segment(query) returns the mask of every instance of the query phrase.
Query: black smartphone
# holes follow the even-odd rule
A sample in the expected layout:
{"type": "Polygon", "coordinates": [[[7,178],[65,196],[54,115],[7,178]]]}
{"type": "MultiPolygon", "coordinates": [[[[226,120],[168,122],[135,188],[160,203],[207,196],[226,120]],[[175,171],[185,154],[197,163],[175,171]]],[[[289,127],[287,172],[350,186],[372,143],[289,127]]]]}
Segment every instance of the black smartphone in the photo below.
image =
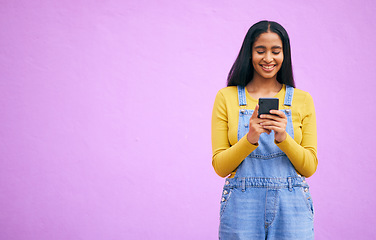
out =
{"type": "Polygon", "coordinates": [[[258,104],[259,104],[258,116],[259,118],[261,114],[270,114],[270,110],[278,110],[279,108],[279,99],[277,98],[259,98],[258,104]]]}

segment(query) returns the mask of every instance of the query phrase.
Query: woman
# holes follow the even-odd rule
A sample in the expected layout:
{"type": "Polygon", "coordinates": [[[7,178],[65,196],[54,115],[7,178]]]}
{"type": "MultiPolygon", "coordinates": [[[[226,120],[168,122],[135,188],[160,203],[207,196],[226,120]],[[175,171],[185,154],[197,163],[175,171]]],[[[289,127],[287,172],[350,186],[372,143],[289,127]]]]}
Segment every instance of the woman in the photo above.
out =
{"type": "Polygon", "coordinates": [[[317,169],[317,140],[315,111],[312,98],[308,93],[295,88],[292,70],[289,38],[287,32],[280,24],[270,21],[261,21],[252,26],[247,33],[238,56],[229,73],[227,87],[219,91],[215,100],[212,118],[212,137],[213,155],[212,164],[217,174],[222,177],[227,177],[222,194],[220,216],[219,239],[300,239],[313,239],[313,207],[308,185],[304,177],[310,177],[317,169]],[[258,100],[262,97],[273,97],[279,99],[279,110],[271,110],[269,114],[264,114],[258,117],[258,100]]]}

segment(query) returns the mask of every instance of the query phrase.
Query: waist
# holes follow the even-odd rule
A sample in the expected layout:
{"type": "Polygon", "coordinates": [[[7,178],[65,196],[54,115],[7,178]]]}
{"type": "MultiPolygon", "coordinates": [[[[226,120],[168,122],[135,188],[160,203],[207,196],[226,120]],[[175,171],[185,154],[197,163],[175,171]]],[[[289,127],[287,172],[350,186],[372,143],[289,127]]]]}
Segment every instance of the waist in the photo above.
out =
{"type": "MultiPolygon", "coordinates": [[[[227,179],[234,178],[236,174],[237,169],[236,169],[232,172],[231,173],[227,178],[227,179]]],[[[297,175],[300,177],[304,177],[302,176],[301,175],[300,173],[296,171],[297,175]]]]}
{"type": "Polygon", "coordinates": [[[308,187],[308,185],[305,180],[305,177],[301,176],[297,176],[295,177],[277,178],[273,178],[251,177],[246,177],[242,178],[242,177],[227,178],[225,182],[225,188],[234,188],[255,187],[276,188],[280,188],[303,187],[308,187]]]}

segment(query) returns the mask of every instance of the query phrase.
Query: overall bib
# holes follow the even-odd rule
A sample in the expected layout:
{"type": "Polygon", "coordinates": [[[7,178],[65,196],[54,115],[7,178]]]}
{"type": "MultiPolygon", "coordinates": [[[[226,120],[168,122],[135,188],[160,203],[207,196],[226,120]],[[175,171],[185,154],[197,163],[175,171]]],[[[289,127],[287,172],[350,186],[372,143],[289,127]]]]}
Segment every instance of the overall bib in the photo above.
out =
{"type": "MultiPolygon", "coordinates": [[[[227,178],[223,189],[220,210],[220,216],[219,239],[225,240],[242,239],[250,239],[255,240],[262,239],[295,240],[314,239],[313,226],[313,205],[308,185],[303,177],[298,174],[286,155],[274,142],[274,130],[270,134],[262,133],[258,141],[259,145],[251,154],[244,159],[237,169],[234,178],[227,178]]],[[[249,132],[249,120],[254,110],[246,109],[247,102],[245,88],[238,86],[238,97],[240,107],[238,129],[238,140],[249,132]]],[[[283,111],[288,119],[286,131],[290,136],[294,137],[291,108],[294,88],[286,85],[286,91],[283,111]]]]}

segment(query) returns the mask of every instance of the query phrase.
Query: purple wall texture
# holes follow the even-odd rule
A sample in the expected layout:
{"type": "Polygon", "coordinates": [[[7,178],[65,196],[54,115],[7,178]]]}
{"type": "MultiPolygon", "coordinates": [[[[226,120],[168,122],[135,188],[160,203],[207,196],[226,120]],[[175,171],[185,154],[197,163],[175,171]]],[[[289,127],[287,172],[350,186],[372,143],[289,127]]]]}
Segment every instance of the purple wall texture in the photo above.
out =
{"type": "Polygon", "coordinates": [[[170,239],[217,239],[219,204],[223,180],[214,173],[211,164],[210,126],[212,106],[216,92],[225,85],[227,74],[238,52],[246,32],[253,23],[265,19],[278,21],[287,29],[291,38],[294,70],[297,87],[310,92],[314,98],[317,112],[319,145],[319,166],[315,175],[309,179],[315,204],[315,225],[316,239],[373,239],[376,220],[373,199],[376,195],[373,176],[376,171],[374,152],[376,128],[374,123],[375,113],[375,46],[376,5],[372,0],[294,1],[179,1],[173,0],[151,1],[141,0],[125,1],[117,0],[95,1],[76,0],[66,1],[12,1],[0,0],[0,122],[0,240],[35,240],[170,239]]]}

